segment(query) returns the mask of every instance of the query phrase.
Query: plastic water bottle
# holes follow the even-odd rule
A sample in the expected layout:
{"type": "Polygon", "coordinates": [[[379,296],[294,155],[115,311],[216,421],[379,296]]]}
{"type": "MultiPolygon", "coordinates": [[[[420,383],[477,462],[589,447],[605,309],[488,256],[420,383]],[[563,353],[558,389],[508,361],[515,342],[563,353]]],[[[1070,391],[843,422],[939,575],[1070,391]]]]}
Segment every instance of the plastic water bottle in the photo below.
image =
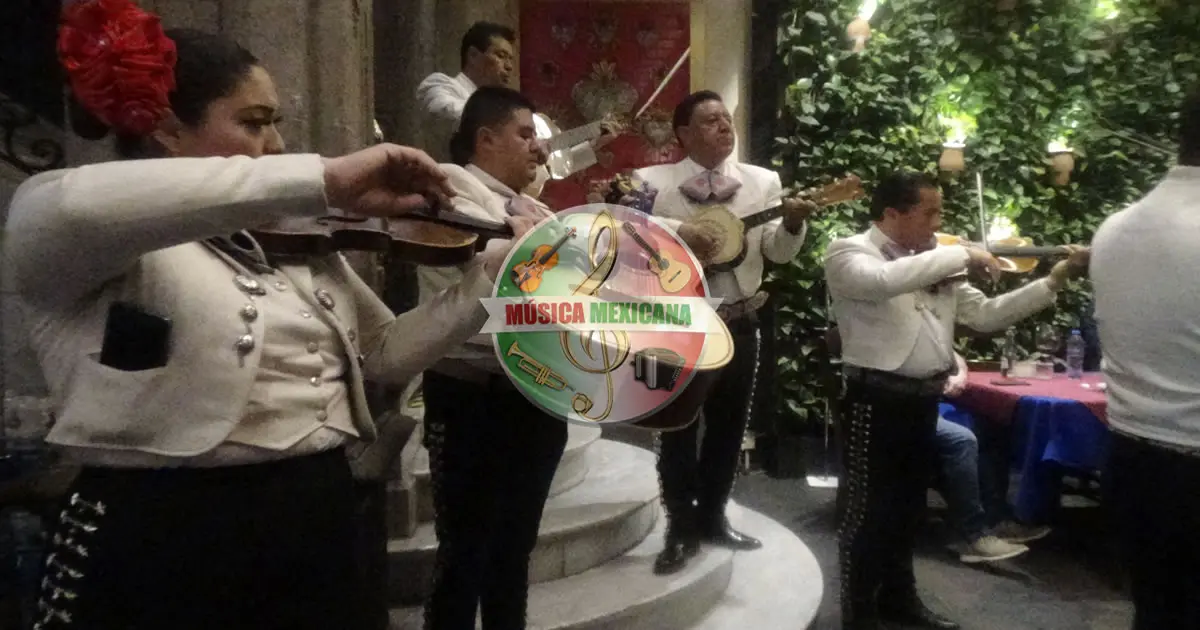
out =
{"type": "Polygon", "coordinates": [[[1085,354],[1085,343],[1079,329],[1073,329],[1066,343],[1066,354],[1067,376],[1072,379],[1081,379],[1083,374],[1083,366],[1085,354]]]}

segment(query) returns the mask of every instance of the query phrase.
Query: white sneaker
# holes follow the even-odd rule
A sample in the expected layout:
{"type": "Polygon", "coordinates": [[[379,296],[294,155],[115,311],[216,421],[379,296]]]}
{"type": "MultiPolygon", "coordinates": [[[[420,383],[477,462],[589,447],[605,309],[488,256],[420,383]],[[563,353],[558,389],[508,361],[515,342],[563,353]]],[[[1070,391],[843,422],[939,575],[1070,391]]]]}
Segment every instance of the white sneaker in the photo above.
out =
{"type": "Polygon", "coordinates": [[[968,545],[960,554],[960,560],[965,563],[972,563],[991,562],[1009,559],[1029,551],[1028,546],[1010,543],[991,535],[986,535],[968,545]]]}
{"type": "Polygon", "coordinates": [[[1051,528],[1047,526],[1040,526],[1026,525],[1012,521],[1003,521],[990,530],[993,535],[1007,542],[1015,544],[1022,544],[1032,542],[1045,537],[1051,532],[1051,528]]]}

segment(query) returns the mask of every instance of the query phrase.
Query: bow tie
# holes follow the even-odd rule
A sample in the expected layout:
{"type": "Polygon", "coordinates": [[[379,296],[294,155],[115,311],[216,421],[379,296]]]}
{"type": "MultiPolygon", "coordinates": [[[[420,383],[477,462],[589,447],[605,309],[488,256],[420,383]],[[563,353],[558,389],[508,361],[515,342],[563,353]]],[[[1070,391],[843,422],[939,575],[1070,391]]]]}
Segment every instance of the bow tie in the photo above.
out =
{"type": "Polygon", "coordinates": [[[722,175],[713,171],[705,171],[682,184],[679,188],[682,193],[690,199],[699,203],[704,203],[712,201],[723,202],[733,197],[742,184],[734,178],[722,175]]]}

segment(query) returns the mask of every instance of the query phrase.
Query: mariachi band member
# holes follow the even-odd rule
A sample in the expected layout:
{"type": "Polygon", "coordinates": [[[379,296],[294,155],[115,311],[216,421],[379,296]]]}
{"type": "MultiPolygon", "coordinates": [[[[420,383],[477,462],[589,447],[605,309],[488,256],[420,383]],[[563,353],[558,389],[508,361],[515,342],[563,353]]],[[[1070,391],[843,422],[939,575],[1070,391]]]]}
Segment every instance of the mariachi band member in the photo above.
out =
{"type": "MultiPolygon", "coordinates": [[[[460,47],[461,72],[453,77],[443,73],[434,73],[425,78],[417,88],[417,97],[424,115],[424,128],[427,134],[426,151],[440,162],[453,162],[449,145],[454,132],[458,127],[466,102],[476,89],[487,86],[506,86],[514,74],[516,33],[511,27],[484,21],[472,25],[464,35],[460,47]]],[[[582,171],[597,163],[596,151],[610,143],[615,137],[606,127],[606,132],[591,141],[578,144],[565,151],[570,173],[582,171]]],[[[537,191],[551,177],[545,168],[539,170],[530,187],[537,191]]],[[[535,129],[544,123],[534,118],[535,129]]],[[[543,165],[548,159],[549,155],[541,155],[543,165]]],[[[541,129],[542,135],[548,134],[550,129],[541,129]]]]}
{"type": "MultiPolygon", "coordinates": [[[[429,453],[438,545],[432,592],[425,606],[425,630],[474,630],[478,610],[485,630],[522,630],[526,623],[529,559],[536,544],[543,508],[567,440],[567,423],[535,407],[509,379],[496,356],[490,336],[483,334],[451,352],[423,374],[425,446],[429,453]]],[[[539,166],[541,147],[534,133],[532,103],[516,91],[502,87],[484,87],[472,93],[463,111],[462,123],[451,144],[456,164],[444,165],[456,211],[484,220],[500,221],[513,216],[527,216],[540,220],[554,215],[544,204],[520,192],[532,181],[539,166]]],[[[418,268],[422,303],[462,281],[464,272],[455,268],[418,268]]]]}
{"type": "MultiPolygon", "coordinates": [[[[807,227],[806,220],[815,206],[789,198],[782,218],[751,229],[746,236],[748,247],[744,261],[732,271],[706,273],[710,294],[725,301],[718,310],[733,335],[735,354],[712,387],[703,406],[704,440],[697,453],[697,421],[684,430],[662,433],[658,469],[668,524],[665,548],[655,560],[654,571],[662,575],[681,570],[698,549],[700,540],[735,549],[750,550],[762,546],[759,541],[733,529],[725,516],[726,503],[732,491],[740,449],[752,406],[760,329],[756,311],[767,299],[760,289],[765,258],[781,264],[790,260],[801,250],[807,227]]],[[[702,90],[685,98],[674,110],[673,128],[688,157],[678,163],[648,167],[635,171],[635,176],[657,191],[651,213],[676,231],[702,261],[713,244],[713,234],[685,221],[708,204],[720,204],[740,216],[766,209],[780,200],[784,192],[777,172],[737,162],[732,158],[735,138],[731,116],[718,94],[702,90]]]]}
{"type": "Polygon", "coordinates": [[[872,228],[861,234],[833,241],[825,254],[826,277],[842,342],[847,426],[847,482],[840,487],[846,495],[839,529],[843,627],[849,630],[878,629],[881,621],[927,628],[956,629],[958,625],[931,611],[918,597],[912,563],[914,537],[936,455],[934,439],[939,399],[955,366],[953,336],[956,322],[982,332],[998,331],[1053,304],[1056,294],[1069,279],[1086,272],[1088,250],[1071,246],[1069,259],[1058,262],[1047,277],[991,299],[961,278],[968,267],[997,271],[998,263],[987,251],[969,246],[939,246],[934,236],[941,223],[942,195],[935,181],[917,173],[898,173],[879,181],[871,203],[872,228]]]}
{"type": "MultiPolygon", "coordinates": [[[[154,158],[98,164],[40,174],[22,184],[10,205],[4,263],[15,278],[32,345],[60,414],[47,439],[82,468],[51,531],[36,627],[123,630],[129,628],[218,629],[240,627],[313,629],[370,627],[374,617],[362,604],[352,546],[356,534],[348,450],[376,436],[363,393],[363,378],[400,383],[479,329],[486,317],[477,300],[488,295],[503,257],[503,245],[477,259],[460,282],[396,318],[339,255],[275,259],[246,231],[282,220],[320,217],[332,206],[364,216],[395,217],[449,194],[444,177],[425,153],[405,147],[382,144],[344,156],[283,155],[278,95],[269,74],[250,53],[228,39],[187,30],[160,31],[156,18],[125,2],[79,3],[68,7],[59,44],[76,99],[116,132],[122,157],[154,158]],[[134,60],[97,40],[128,31],[132,20],[151,35],[134,60]]],[[[530,224],[514,220],[518,235],[530,224]]]]}

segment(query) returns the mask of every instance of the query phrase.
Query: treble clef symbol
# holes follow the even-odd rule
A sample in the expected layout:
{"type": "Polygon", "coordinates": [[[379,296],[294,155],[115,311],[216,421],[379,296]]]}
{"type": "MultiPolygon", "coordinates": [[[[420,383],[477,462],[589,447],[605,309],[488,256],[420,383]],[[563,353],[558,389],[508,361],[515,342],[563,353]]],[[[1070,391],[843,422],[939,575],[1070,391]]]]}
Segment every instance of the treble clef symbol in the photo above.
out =
{"type": "MultiPolygon", "coordinates": [[[[629,352],[629,338],[625,331],[600,331],[598,340],[594,331],[585,334],[568,332],[560,332],[560,341],[566,358],[579,370],[593,374],[604,374],[607,392],[607,403],[602,413],[594,416],[588,415],[595,403],[583,393],[576,393],[572,400],[573,410],[583,418],[596,422],[602,421],[610,415],[613,405],[613,385],[612,372],[624,364],[629,352]],[[597,365],[586,365],[580,361],[571,347],[572,339],[576,339],[584,354],[593,362],[597,362],[594,346],[598,341],[601,356],[597,365]],[[611,345],[606,339],[610,334],[613,340],[611,345]]],[[[618,233],[616,221],[606,209],[595,217],[589,235],[589,260],[596,261],[593,269],[574,291],[573,295],[594,296],[611,274],[616,262],[618,250],[618,233]],[[597,256],[600,239],[606,231],[609,235],[610,244],[602,256],[597,256]]]]}

